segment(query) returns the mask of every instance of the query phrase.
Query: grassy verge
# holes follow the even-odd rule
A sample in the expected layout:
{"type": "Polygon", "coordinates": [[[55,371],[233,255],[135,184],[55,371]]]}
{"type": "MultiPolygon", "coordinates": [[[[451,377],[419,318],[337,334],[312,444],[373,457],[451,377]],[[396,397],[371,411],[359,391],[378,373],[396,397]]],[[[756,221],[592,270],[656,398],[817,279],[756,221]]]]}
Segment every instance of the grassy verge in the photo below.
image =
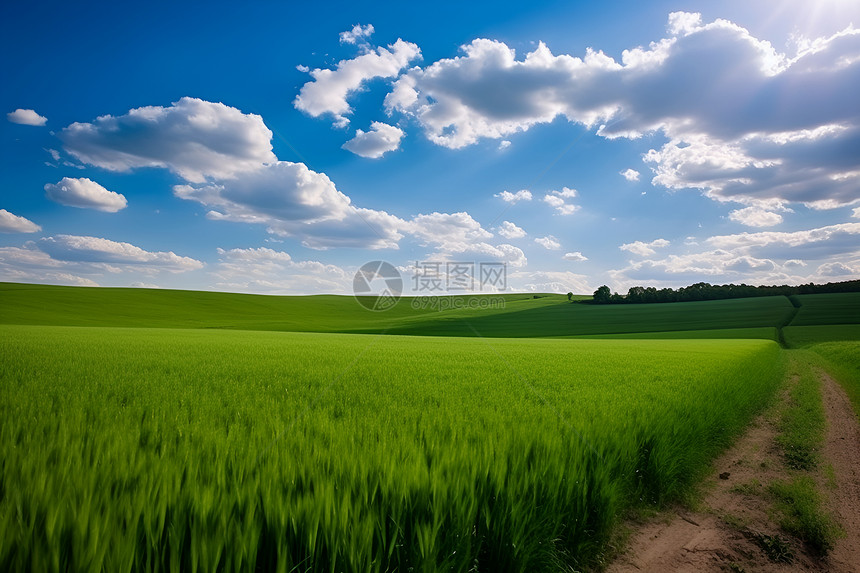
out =
{"type": "Polygon", "coordinates": [[[860,341],[850,341],[828,342],[812,345],[808,349],[821,357],[828,372],[842,385],[854,407],[855,412],[860,418],[860,341]]]}
{"type": "Polygon", "coordinates": [[[793,471],[791,477],[771,483],[767,491],[774,497],[781,527],[806,543],[819,554],[825,554],[833,547],[833,543],[843,533],[832,517],[824,508],[824,500],[816,484],[814,477],[820,462],[820,451],[824,442],[826,422],[819,382],[809,362],[817,361],[801,351],[792,351],[791,370],[799,378],[790,392],[790,402],[781,414],[779,444],[783,450],[786,463],[793,471]]]}
{"type": "Polygon", "coordinates": [[[799,379],[790,392],[790,406],[783,411],[780,422],[780,435],[777,441],[783,450],[787,464],[793,469],[810,471],[816,469],[819,459],[819,451],[823,443],[825,427],[825,416],[818,381],[809,367],[803,363],[798,369],[799,379]]]}
{"type": "Polygon", "coordinates": [[[833,544],[843,533],[833,519],[823,508],[823,498],[817,488],[815,481],[809,476],[797,476],[789,480],[773,482],[768,490],[777,498],[777,509],[781,514],[780,524],[785,530],[801,539],[820,554],[825,554],[833,548],[833,544]]]}

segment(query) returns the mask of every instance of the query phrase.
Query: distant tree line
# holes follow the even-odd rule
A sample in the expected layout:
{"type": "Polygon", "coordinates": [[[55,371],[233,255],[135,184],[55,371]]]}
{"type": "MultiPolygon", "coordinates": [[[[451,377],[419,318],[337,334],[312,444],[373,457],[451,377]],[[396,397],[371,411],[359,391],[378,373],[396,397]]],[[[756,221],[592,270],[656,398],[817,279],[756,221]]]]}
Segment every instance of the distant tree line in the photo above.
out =
{"type": "Polygon", "coordinates": [[[602,286],[594,292],[592,304],[625,304],[699,301],[768,296],[783,296],[806,294],[860,292],[860,279],[819,285],[811,283],[794,286],[787,285],[777,286],[755,286],[743,284],[712,285],[702,282],[676,289],[634,286],[629,289],[626,295],[611,292],[608,286],[602,286]]]}

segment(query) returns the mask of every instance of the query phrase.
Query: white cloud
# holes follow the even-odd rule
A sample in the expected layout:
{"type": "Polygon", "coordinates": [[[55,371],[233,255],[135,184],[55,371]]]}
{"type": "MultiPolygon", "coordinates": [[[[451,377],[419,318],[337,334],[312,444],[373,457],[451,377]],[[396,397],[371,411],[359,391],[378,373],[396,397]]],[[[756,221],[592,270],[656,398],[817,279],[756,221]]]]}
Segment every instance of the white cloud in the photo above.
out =
{"type": "Polygon", "coordinates": [[[860,207],[858,207],[853,209],[851,217],[854,218],[860,218],[860,207]]]}
{"type": "Polygon", "coordinates": [[[754,276],[763,276],[778,270],[776,263],[769,259],[762,259],[723,250],[714,250],[682,255],[670,255],[662,259],[637,261],[620,271],[611,271],[610,275],[618,281],[639,284],[644,282],[650,285],[661,286],[667,281],[681,285],[702,281],[715,283],[734,280],[747,281],[754,276]]]}
{"type": "Polygon", "coordinates": [[[40,239],[37,244],[39,249],[56,261],[60,261],[103,264],[107,266],[132,267],[153,272],[163,271],[182,272],[203,268],[203,263],[192,258],[177,255],[173,252],[150,252],[129,243],[112,241],[107,239],[88,236],[58,235],[40,239]]]}
{"type": "Polygon", "coordinates": [[[373,122],[371,125],[371,131],[367,132],[358,129],[354,138],[345,143],[342,147],[358,155],[368,158],[378,158],[387,152],[397,150],[404,135],[403,131],[397,127],[380,122],[373,122]]]}
{"type": "Polygon", "coordinates": [[[497,193],[492,197],[497,197],[507,203],[517,203],[521,201],[532,201],[532,192],[527,189],[521,189],[515,193],[511,193],[510,191],[502,191],[501,193],[497,193]]]}
{"type": "Polygon", "coordinates": [[[526,236],[526,232],[515,224],[508,221],[503,221],[501,225],[496,229],[499,235],[507,239],[512,239],[521,238],[526,236]]]}
{"type": "Polygon", "coordinates": [[[699,188],[715,199],[745,202],[775,199],[829,208],[854,202],[860,174],[860,161],[853,151],[860,146],[860,124],[852,94],[860,92],[860,31],[849,26],[841,32],[812,42],[815,46],[791,58],[732,22],[720,20],[705,24],[698,14],[674,13],[669,18],[668,37],[624,52],[620,62],[598,51],[587,50],[584,57],[552,54],[543,43],[520,60],[505,43],[479,38],[462,47],[461,57],[440,60],[424,68],[413,68],[398,79],[385,103],[388,112],[399,111],[416,118],[432,142],[456,149],[486,138],[500,139],[559,117],[594,128],[601,137],[633,137],[659,130],[670,140],[660,150],[652,150],[646,159],[655,165],[655,183],[674,188],[699,188]]]}
{"type": "Polygon", "coordinates": [[[99,286],[97,282],[74,273],[73,267],[80,266],[53,260],[50,256],[36,248],[34,243],[30,242],[26,247],[0,247],[0,281],[9,282],[70,285],[75,286],[99,286]]]}
{"type": "Polygon", "coordinates": [[[351,44],[355,44],[363,42],[373,34],[374,30],[373,25],[369,24],[365,26],[361,26],[360,24],[356,24],[351,30],[339,33],[340,43],[351,44]]]}
{"type": "Polygon", "coordinates": [[[544,196],[542,200],[556,209],[557,214],[564,215],[570,215],[576,212],[579,208],[579,206],[567,202],[566,199],[570,199],[577,196],[577,190],[565,187],[560,191],[554,190],[544,196]]]}
{"type": "Polygon", "coordinates": [[[349,197],[339,191],[326,175],[309,170],[304,164],[281,161],[244,173],[236,179],[195,187],[188,185],[176,185],[173,193],[180,198],[196,201],[212,209],[207,215],[210,219],[267,225],[270,232],[278,235],[300,237],[305,246],[317,249],[347,246],[376,249],[381,248],[396,248],[406,222],[385,212],[354,207],[349,197]]]}
{"type": "Polygon", "coordinates": [[[584,275],[564,271],[560,272],[554,271],[517,271],[508,273],[508,290],[513,291],[566,293],[571,292],[578,294],[590,294],[596,289],[589,284],[589,278],[584,275]]]}
{"type": "Polygon", "coordinates": [[[216,287],[223,290],[270,294],[350,293],[352,276],[343,269],[337,266],[316,261],[295,261],[288,253],[267,248],[227,249],[218,248],[217,252],[219,257],[219,262],[212,274],[216,279],[216,287]]]}
{"type": "Polygon", "coordinates": [[[574,252],[570,252],[565,254],[562,258],[563,260],[579,262],[588,260],[588,258],[584,256],[581,252],[578,251],[574,252]]]}
{"type": "Polygon", "coordinates": [[[125,208],[127,204],[126,198],[121,194],[106,189],[97,183],[87,178],[71,178],[65,177],[56,184],[46,184],[44,188],[48,198],[63,205],[81,208],[89,208],[113,213],[125,208]]]}
{"type": "Polygon", "coordinates": [[[667,29],[670,34],[677,36],[682,35],[686,35],[695,31],[702,26],[701,15],[697,13],[674,12],[669,14],[667,29]]]}
{"type": "Polygon", "coordinates": [[[96,279],[108,275],[110,282],[129,285],[133,282],[141,282],[140,277],[150,278],[163,272],[175,274],[198,270],[203,267],[203,263],[192,258],[177,255],[172,252],[150,252],[131,244],[96,237],[65,235],[58,235],[27,242],[23,247],[0,247],[0,277],[1,281],[94,286],[98,286],[96,279]]]}
{"type": "Polygon", "coordinates": [[[647,243],[639,241],[620,245],[619,249],[625,251],[641,256],[648,256],[656,254],[655,248],[664,248],[670,245],[670,242],[664,239],[657,239],[647,243]]]}
{"type": "Polygon", "coordinates": [[[772,246],[798,248],[810,245],[825,244],[830,248],[857,248],[857,235],[860,235],[860,223],[843,223],[834,225],[807,230],[788,232],[766,231],[754,233],[745,232],[740,234],[716,236],[707,239],[708,244],[721,249],[756,248],[760,248],[772,246]]]}
{"type": "Polygon", "coordinates": [[[454,252],[463,252],[492,237],[492,233],[487,231],[465,211],[451,214],[435,212],[430,214],[420,214],[413,218],[409,225],[409,232],[421,240],[426,245],[436,245],[442,250],[454,252]]]}
{"type": "Polygon", "coordinates": [[[527,265],[527,259],[523,251],[518,247],[508,244],[493,245],[486,242],[474,242],[476,243],[456,245],[463,250],[442,250],[433,257],[445,260],[454,260],[469,257],[482,261],[488,258],[506,263],[510,267],[519,268],[527,265]]]}
{"type": "Polygon", "coordinates": [[[756,206],[753,206],[733,211],[729,213],[729,219],[740,223],[747,226],[758,227],[767,227],[776,225],[782,223],[783,219],[781,215],[766,210],[756,206]]]}
{"type": "Polygon", "coordinates": [[[47,123],[47,118],[40,115],[31,109],[23,109],[19,108],[12,112],[7,113],[7,120],[13,123],[32,126],[43,126],[47,123]]]}
{"type": "Polygon", "coordinates": [[[499,150],[502,150],[506,149],[511,146],[511,141],[507,140],[502,140],[499,144],[499,150]]]}
{"type": "Polygon", "coordinates": [[[336,69],[315,69],[309,72],[313,80],[304,84],[294,102],[296,108],[314,117],[326,114],[332,114],[336,124],[342,127],[350,123],[347,117],[352,111],[347,99],[362,87],[365,83],[376,78],[394,78],[413,60],[420,57],[420,50],[417,45],[399,39],[387,48],[380,47],[349,60],[343,60],[338,63],[336,69]]]}
{"type": "Polygon", "coordinates": [[[628,181],[634,182],[639,181],[640,176],[640,172],[630,168],[626,170],[619,173],[628,181]]]}
{"type": "Polygon", "coordinates": [[[525,267],[527,264],[527,259],[523,251],[517,247],[509,244],[501,244],[494,247],[500,253],[495,255],[496,257],[506,263],[511,267],[525,267]]]}
{"type": "Polygon", "coordinates": [[[40,231],[41,227],[24,217],[15,215],[5,209],[0,209],[0,232],[5,233],[32,233],[40,231]]]}
{"type": "Polygon", "coordinates": [[[817,270],[819,275],[826,277],[840,277],[855,276],[860,274],[860,265],[849,265],[842,262],[833,262],[820,265],[817,270]]]}
{"type": "Polygon", "coordinates": [[[562,248],[560,243],[552,234],[547,236],[533,239],[535,243],[549,250],[556,250],[562,248]]]}
{"type": "Polygon", "coordinates": [[[550,193],[556,196],[566,199],[570,198],[574,198],[578,196],[578,192],[574,189],[569,188],[564,186],[561,191],[555,190],[551,191],[550,193]]]}
{"type": "Polygon", "coordinates": [[[58,134],[64,145],[65,150],[82,162],[113,171],[125,172],[135,168],[148,167],[167,168],[189,182],[202,183],[208,178],[232,178],[244,171],[255,169],[264,164],[276,161],[271,144],[272,133],[265,125],[261,117],[221,104],[185,97],[168,107],[152,106],[133,109],[123,116],[103,115],[91,123],[73,123],[58,134]]]}
{"type": "Polygon", "coordinates": [[[451,214],[434,212],[430,214],[419,214],[409,222],[406,231],[421,241],[422,245],[435,247],[436,251],[429,257],[437,261],[447,261],[472,256],[483,258],[488,257],[502,261],[513,267],[519,267],[527,265],[527,259],[520,248],[507,244],[493,245],[487,242],[494,235],[485,229],[465,211],[451,214]]]}
{"type": "Polygon", "coordinates": [[[841,280],[860,278],[860,255],[857,238],[860,233],[860,223],[847,223],[794,232],[779,232],[767,231],[710,237],[704,241],[710,250],[669,255],[660,259],[652,259],[634,262],[625,268],[609,272],[618,285],[626,288],[635,284],[647,284],[657,286],[682,286],[703,280],[711,283],[744,282],[748,284],[799,284],[811,282],[822,283],[837,277],[841,280]],[[803,270],[807,268],[815,268],[813,272],[803,270]]]}

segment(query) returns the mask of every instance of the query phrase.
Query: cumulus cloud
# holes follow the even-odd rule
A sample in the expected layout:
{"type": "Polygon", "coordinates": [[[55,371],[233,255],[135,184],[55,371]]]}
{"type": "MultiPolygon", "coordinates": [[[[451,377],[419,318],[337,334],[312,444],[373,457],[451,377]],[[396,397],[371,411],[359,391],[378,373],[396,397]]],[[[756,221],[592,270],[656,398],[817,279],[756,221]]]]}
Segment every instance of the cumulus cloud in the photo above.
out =
{"type": "Polygon", "coordinates": [[[493,196],[503,199],[503,201],[514,204],[520,201],[528,201],[532,200],[532,193],[528,190],[520,190],[514,193],[505,190],[500,193],[493,196]]]}
{"type": "Polygon", "coordinates": [[[842,262],[833,262],[820,265],[817,270],[819,275],[826,277],[842,277],[855,276],[860,274],[860,266],[846,264],[842,262]]]}
{"type": "Polygon", "coordinates": [[[373,122],[371,125],[371,131],[367,132],[358,129],[354,138],[345,143],[342,147],[360,156],[368,158],[378,158],[387,152],[397,150],[404,135],[403,131],[397,127],[380,122],[373,122]]]}
{"type": "Polygon", "coordinates": [[[508,244],[493,245],[486,242],[474,242],[476,243],[453,245],[457,250],[441,247],[441,250],[434,254],[434,259],[450,261],[465,258],[484,262],[488,259],[504,263],[510,267],[519,268],[527,265],[527,259],[523,251],[518,247],[508,244]]]}
{"type": "Polygon", "coordinates": [[[629,167],[628,169],[619,173],[628,181],[634,182],[639,181],[640,176],[640,172],[629,167]]]}
{"type": "Polygon", "coordinates": [[[191,183],[203,183],[207,178],[228,179],[276,160],[271,143],[272,132],[265,126],[261,117],[253,114],[244,114],[238,109],[222,104],[186,97],[168,107],[152,106],[133,109],[123,116],[103,115],[91,123],[73,123],[58,134],[67,152],[82,162],[112,171],[125,172],[135,168],[150,167],[167,168],[191,183]]]}
{"type": "Polygon", "coordinates": [[[9,282],[68,285],[75,286],[100,286],[94,280],[75,274],[74,269],[68,268],[79,266],[54,260],[47,254],[37,249],[32,242],[25,247],[0,247],[0,281],[9,282]]]}
{"type": "Polygon", "coordinates": [[[860,163],[854,150],[860,146],[860,124],[853,95],[860,90],[860,31],[850,27],[830,37],[817,39],[793,57],[779,52],[768,42],[752,36],[746,29],[724,19],[704,24],[698,14],[674,13],[669,17],[668,36],[646,46],[625,50],[620,61],[590,48],[583,57],[553,54],[543,43],[521,59],[503,42],[479,38],[462,47],[460,57],[440,60],[424,68],[412,68],[396,81],[385,103],[387,110],[414,116],[432,142],[456,149],[486,138],[500,139],[561,117],[596,129],[602,137],[638,137],[647,132],[661,131],[670,141],[647,156],[657,174],[653,182],[672,188],[698,188],[716,199],[730,201],[781,200],[828,208],[856,202],[860,163]]]}
{"type": "Polygon", "coordinates": [[[656,254],[655,248],[664,248],[670,245],[670,241],[663,239],[656,239],[656,240],[649,242],[636,241],[631,243],[623,244],[619,247],[620,250],[629,252],[639,256],[648,256],[656,254]]]}
{"type": "Polygon", "coordinates": [[[466,212],[460,212],[451,214],[435,212],[430,214],[420,214],[413,218],[409,226],[409,232],[418,238],[426,245],[437,245],[440,249],[453,252],[463,252],[467,250],[473,245],[492,238],[492,234],[486,230],[466,212]]]}
{"type": "Polygon", "coordinates": [[[504,262],[513,267],[519,267],[527,265],[527,259],[520,248],[507,244],[494,245],[488,242],[494,235],[486,230],[466,212],[452,213],[441,213],[435,212],[430,214],[419,214],[411,220],[405,230],[426,246],[433,246],[436,250],[432,256],[433,260],[446,261],[471,256],[479,258],[490,258],[504,262]]]}
{"type": "Polygon", "coordinates": [[[577,190],[564,187],[561,191],[555,190],[547,194],[543,197],[543,201],[555,208],[558,215],[568,215],[572,214],[578,210],[579,206],[567,202],[567,199],[571,199],[577,196],[577,190]]]}
{"type": "Polygon", "coordinates": [[[349,60],[341,60],[334,69],[315,69],[309,72],[313,80],[304,84],[293,103],[296,108],[314,117],[330,113],[334,118],[335,124],[342,127],[348,125],[349,120],[346,116],[353,112],[347,100],[351,95],[361,89],[366,82],[378,78],[394,78],[412,61],[420,57],[420,50],[417,45],[399,39],[387,48],[380,47],[349,60]]]}
{"type": "Polygon", "coordinates": [[[560,242],[552,235],[546,236],[533,239],[535,243],[549,250],[557,250],[561,248],[560,242]]]}
{"type": "Polygon", "coordinates": [[[5,209],[0,209],[0,232],[5,233],[32,233],[40,231],[41,227],[24,217],[15,215],[5,209]]]}
{"type": "Polygon", "coordinates": [[[89,208],[101,211],[114,213],[127,207],[127,201],[123,195],[106,189],[97,183],[87,178],[71,178],[65,177],[56,184],[46,184],[44,188],[48,198],[63,205],[81,208],[89,208]]]}
{"type": "Polygon", "coordinates": [[[23,109],[19,108],[12,112],[7,113],[7,120],[13,123],[32,126],[43,126],[47,123],[47,118],[38,114],[38,113],[31,109],[23,109]]]}
{"type": "Polygon", "coordinates": [[[353,277],[339,266],[313,261],[296,261],[288,253],[267,248],[227,249],[217,248],[219,261],[212,274],[216,279],[216,287],[222,290],[270,294],[348,293],[353,277]]]}
{"type": "Polygon", "coordinates": [[[101,263],[110,266],[130,266],[153,271],[183,272],[203,268],[203,263],[192,258],[177,255],[173,252],[150,252],[129,243],[112,241],[107,239],[88,236],[58,235],[40,239],[37,244],[39,249],[55,260],[72,262],[101,263]]]}
{"type": "Polygon", "coordinates": [[[773,260],[756,258],[723,250],[713,250],[693,254],[671,255],[662,259],[638,261],[623,270],[625,276],[633,280],[663,280],[667,277],[672,277],[681,282],[707,280],[714,282],[720,278],[735,277],[747,277],[753,272],[774,271],[777,267],[773,260]]]}
{"type": "Polygon", "coordinates": [[[624,268],[609,272],[618,285],[648,284],[658,286],[680,286],[704,280],[711,283],[744,282],[750,284],[798,284],[810,282],[826,282],[838,276],[841,281],[860,277],[860,252],[857,239],[860,234],[860,223],[847,223],[794,232],[781,232],[767,231],[710,237],[704,241],[708,250],[668,255],[662,258],[637,261],[624,268]]]}
{"type": "Polygon", "coordinates": [[[122,281],[125,277],[128,285],[137,276],[151,277],[163,272],[174,274],[197,270],[203,267],[203,263],[192,258],[177,255],[173,252],[151,252],[131,244],[95,237],[67,235],[59,235],[28,242],[22,247],[0,247],[0,280],[6,281],[89,286],[98,286],[97,279],[107,274],[112,277],[111,282],[122,281]]]}
{"type": "Polygon", "coordinates": [[[575,252],[570,252],[565,254],[562,258],[563,260],[579,262],[585,261],[589,260],[581,252],[577,251],[575,252]]]}
{"type": "Polygon", "coordinates": [[[591,294],[596,289],[589,282],[589,278],[584,275],[563,271],[516,271],[507,273],[509,290],[531,292],[543,292],[562,293],[573,292],[579,294],[591,294]]]}
{"type": "Polygon", "coordinates": [[[502,140],[499,144],[499,150],[502,150],[506,149],[511,146],[511,141],[507,140],[502,140]]]}
{"type": "Polygon", "coordinates": [[[761,208],[756,206],[752,206],[732,211],[729,215],[729,219],[747,226],[758,227],[770,227],[782,223],[783,219],[781,215],[761,208]]]}
{"type": "Polygon", "coordinates": [[[512,239],[521,238],[526,236],[526,232],[515,224],[508,221],[503,221],[501,225],[496,229],[499,235],[507,239],[512,239]]]}
{"type": "Polygon", "coordinates": [[[818,244],[826,244],[831,248],[857,248],[857,235],[860,235],[860,223],[844,223],[807,230],[788,232],[766,231],[754,233],[743,232],[739,234],[715,236],[707,239],[707,243],[715,247],[723,249],[752,248],[759,248],[776,246],[783,247],[798,248],[818,244]]]}
{"type": "Polygon", "coordinates": [[[373,25],[369,24],[365,26],[361,26],[360,24],[356,24],[352,29],[344,32],[341,32],[339,36],[341,43],[350,44],[354,44],[363,42],[373,34],[374,30],[373,25]]]}
{"type": "Polygon", "coordinates": [[[383,211],[377,211],[353,206],[349,197],[339,191],[326,174],[311,171],[304,164],[279,161],[244,173],[239,178],[201,186],[181,185],[174,186],[174,194],[180,198],[195,201],[211,208],[207,215],[210,219],[267,225],[269,232],[279,235],[299,237],[306,247],[321,249],[344,246],[370,248],[396,248],[406,222],[383,211]]]}

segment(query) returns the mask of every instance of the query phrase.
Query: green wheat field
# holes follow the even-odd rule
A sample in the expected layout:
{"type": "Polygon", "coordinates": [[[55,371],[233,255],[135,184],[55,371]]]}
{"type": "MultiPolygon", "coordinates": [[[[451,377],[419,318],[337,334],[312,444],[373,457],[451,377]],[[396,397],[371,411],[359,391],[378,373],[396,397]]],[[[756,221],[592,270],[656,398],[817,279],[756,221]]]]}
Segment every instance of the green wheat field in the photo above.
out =
{"type": "Polygon", "coordinates": [[[788,348],[803,347],[815,352],[860,403],[860,294],[809,295],[647,305],[591,306],[556,295],[504,295],[504,306],[445,310],[416,308],[405,298],[390,312],[367,312],[349,296],[278,297],[197,292],[36,286],[0,283],[0,570],[69,571],[522,571],[573,571],[598,564],[616,525],[631,509],[659,506],[682,497],[709,471],[711,460],[737,437],[780,387],[788,348]]]}

